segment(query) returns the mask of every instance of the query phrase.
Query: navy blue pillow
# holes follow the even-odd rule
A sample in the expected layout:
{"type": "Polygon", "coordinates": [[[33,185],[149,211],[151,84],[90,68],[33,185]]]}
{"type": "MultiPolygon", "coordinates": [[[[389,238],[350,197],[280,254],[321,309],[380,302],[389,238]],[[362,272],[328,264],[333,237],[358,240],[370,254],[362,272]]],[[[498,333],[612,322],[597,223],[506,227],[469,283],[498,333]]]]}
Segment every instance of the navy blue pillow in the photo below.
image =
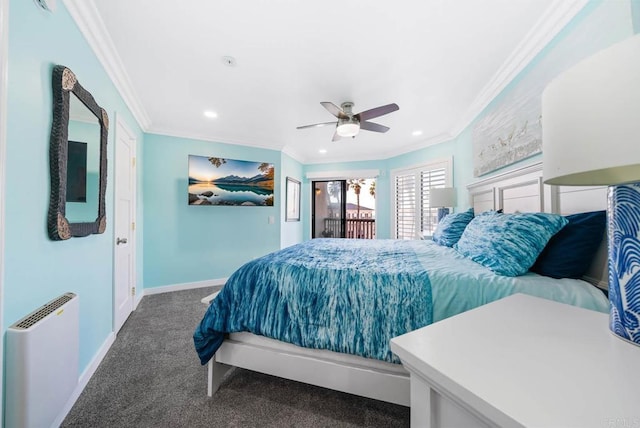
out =
{"type": "Polygon", "coordinates": [[[546,276],[557,278],[570,278],[579,279],[586,273],[596,252],[602,241],[606,225],[606,211],[597,211],[566,216],[569,223],[550,239],[548,243],[531,268],[530,271],[546,276]]]}

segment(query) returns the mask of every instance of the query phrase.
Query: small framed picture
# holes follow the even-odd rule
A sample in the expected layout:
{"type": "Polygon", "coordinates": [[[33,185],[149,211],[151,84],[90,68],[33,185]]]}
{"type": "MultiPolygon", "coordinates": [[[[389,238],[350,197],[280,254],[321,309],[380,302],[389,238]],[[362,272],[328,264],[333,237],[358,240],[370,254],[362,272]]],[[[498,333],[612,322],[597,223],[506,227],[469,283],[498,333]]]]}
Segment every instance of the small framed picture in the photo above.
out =
{"type": "Polygon", "coordinates": [[[300,182],[290,177],[287,177],[286,182],[286,206],[285,221],[300,221],[300,196],[301,186],[300,182]]]}

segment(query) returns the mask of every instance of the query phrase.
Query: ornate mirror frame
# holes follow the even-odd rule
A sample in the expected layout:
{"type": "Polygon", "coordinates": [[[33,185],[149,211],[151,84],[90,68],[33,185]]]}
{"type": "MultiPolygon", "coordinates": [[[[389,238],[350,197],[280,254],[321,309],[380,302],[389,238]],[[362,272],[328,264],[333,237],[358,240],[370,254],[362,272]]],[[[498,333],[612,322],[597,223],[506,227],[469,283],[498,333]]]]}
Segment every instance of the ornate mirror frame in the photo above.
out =
{"type": "Polygon", "coordinates": [[[53,118],[50,142],[50,173],[51,183],[50,202],[48,216],[48,229],[49,237],[53,240],[64,240],[74,237],[83,237],[92,234],[102,234],[106,228],[105,200],[107,171],[107,160],[106,151],[109,121],[106,111],[99,106],[91,94],[81,86],[73,72],[67,67],[57,64],[53,69],[52,77],[53,97],[53,118]],[[68,133],[70,102],[70,93],[74,94],[97,118],[100,125],[100,146],[98,210],[96,220],[92,222],[70,223],[66,217],[67,170],[68,150],[68,133]]]}

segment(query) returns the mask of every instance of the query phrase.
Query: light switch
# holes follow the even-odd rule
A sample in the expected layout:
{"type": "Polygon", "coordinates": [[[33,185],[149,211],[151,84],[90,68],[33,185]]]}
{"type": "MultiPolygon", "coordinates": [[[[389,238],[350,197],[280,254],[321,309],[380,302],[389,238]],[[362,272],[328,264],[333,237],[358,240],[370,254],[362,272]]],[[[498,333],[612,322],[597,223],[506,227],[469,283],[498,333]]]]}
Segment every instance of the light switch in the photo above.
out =
{"type": "Polygon", "coordinates": [[[268,224],[274,224],[275,221],[275,217],[273,216],[269,216],[268,219],[268,224]]]}

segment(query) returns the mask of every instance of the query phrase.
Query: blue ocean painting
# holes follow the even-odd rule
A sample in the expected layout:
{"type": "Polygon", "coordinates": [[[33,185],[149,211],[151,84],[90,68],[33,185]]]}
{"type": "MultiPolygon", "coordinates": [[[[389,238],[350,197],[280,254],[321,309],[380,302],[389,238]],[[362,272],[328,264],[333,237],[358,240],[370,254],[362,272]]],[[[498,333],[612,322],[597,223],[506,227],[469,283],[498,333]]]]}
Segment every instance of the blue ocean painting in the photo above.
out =
{"type": "Polygon", "coordinates": [[[189,205],[257,206],[274,206],[274,167],[273,163],[247,161],[205,156],[189,155],[189,172],[188,197],[189,205]]]}

